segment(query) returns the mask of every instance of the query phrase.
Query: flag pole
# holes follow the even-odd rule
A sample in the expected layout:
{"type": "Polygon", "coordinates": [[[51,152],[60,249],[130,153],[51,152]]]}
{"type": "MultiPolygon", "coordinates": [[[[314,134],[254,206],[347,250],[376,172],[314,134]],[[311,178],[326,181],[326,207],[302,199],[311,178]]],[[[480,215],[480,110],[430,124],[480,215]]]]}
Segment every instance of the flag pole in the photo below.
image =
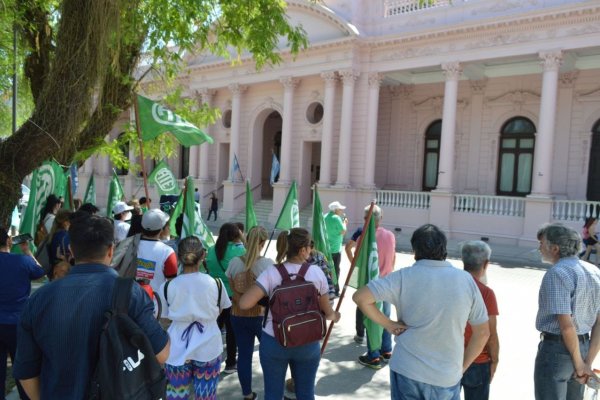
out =
{"type": "Polygon", "coordinates": [[[150,199],[148,188],[147,180],[147,176],[146,172],[144,155],[143,148],[143,144],[141,132],[139,113],[139,107],[136,94],[134,94],[133,102],[134,106],[134,110],[136,122],[136,128],[140,150],[141,164],[143,181],[145,193],[147,201],[151,200],[150,199]]]}
{"type": "MultiPolygon", "coordinates": [[[[367,215],[363,226],[363,230],[358,240],[355,253],[343,288],[337,303],[335,311],[339,312],[343,300],[358,257],[362,248],[363,239],[368,228],[372,215],[373,208],[376,202],[372,201],[367,215]]],[[[331,321],[326,334],[324,338],[323,343],[321,349],[321,357],[324,352],[328,342],[333,326],[335,322],[331,321]]]]}

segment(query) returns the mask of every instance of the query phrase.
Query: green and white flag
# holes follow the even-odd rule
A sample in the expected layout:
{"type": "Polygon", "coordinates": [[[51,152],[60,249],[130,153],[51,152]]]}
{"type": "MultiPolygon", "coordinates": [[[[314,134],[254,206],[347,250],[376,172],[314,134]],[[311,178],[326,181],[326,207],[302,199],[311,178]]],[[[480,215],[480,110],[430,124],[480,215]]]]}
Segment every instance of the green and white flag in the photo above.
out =
{"type": "Polygon", "coordinates": [[[204,247],[207,249],[215,245],[215,240],[210,231],[205,224],[200,215],[200,206],[194,201],[194,184],[192,178],[188,176],[186,183],[186,191],[183,209],[183,225],[181,239],[190,236],[197,236],[202,242],[204,247]]]}
{"type": "MultiPolygon", "coordinates": [[[[373,280],[379,278],[379,268],[378,251],[376,237],[375,223],[372,217],[369,220],[366,232],[361,233],[363,236],[361,246],[358,250],[357,258],[353,275],[357,274],[357,288],[363,287],[373,280]]],[[[365,316],[363,320],[367,333],[370,349],[380,349],[382,340],[383,327],[370,320],[365,316]]],[[[382,302],[377,302],[376,307],[382,312],[382,302]]]]}
{"type": "Polygon", "coordinates": [[[122,200],[124,196],[124,192],[117,176],[113,171],[113,176],[111,180],[109,188],[109,192],[107,202],[107,215],[110,219],[113,215],[112,210],[116,203],[122,200]]]}
{"type": "Polygon", "coordinates": [[[174,195],[179,193],[180,191],[177,181],[174,175],[167,165],[163,160],[155,167],[148,177],[148,182],[155,184],[160,195],[174,195]]]}
{"type": "Polygon", "coordinates": [[[182,213],[183,211],[184,191],[183,189],[180,193],[178,200],[174,208],[171,213],[169,221],[170,231],[172,236],[179,236],[177,233],[176,226],[176,222],[179,217],[182,213]]]}
{"type": "Polygon", "coordinates": [[[159,104],[145,97],[138,95],[137,98],[138,102],[139,120],[138,122],[140,126],[142,140],[146,141],[154,139],[161,134],[169,132],[176,138],[179,143],[186,147],[201,144],[205,142],[212,144],[213,139],[194,125],[186,121],[176,114],[159,104]]]}
{"type": "Polygon", "coordinates": [[[96,205],[96,190],[95,186],[94,175],[92,174],[88,183],[85,193],[83,201],[83,203],[90,203],[94,205],[96,205]]]}
{"type": "Polygon", "coordinates": [[[253,203],[253,199],[252,194],[250,188],[250,184],[248,180],[246,182],[246,209],[245,228],[247,232],[253,227],[258,225],[253,203]]]}
{"type": "MultiPolygon", "coordinates": [[[[333,262],[327,238],[327,233],[323,215],[322,207],[318,191],[317,185],[315,185],[314,190],[312,224],[312,236],[315,249],[322,253],[327,260],[327,262],[333,266],[333,262]]],[[[330,269],[332,275],[333,283],[337,285],[338,279],[335,268],[330,269]]]]}
{"type": "Polygon", "coordinates": [[[34,238],[42,210],[45,206],[47,197],[51,194],[58,196],[63,195],[64,187],[64,173],[62,167],[57,163],[53,161],[46,161],[37,169],[33,173],[31,183],[29,202],[23,216],[19,230],[21,234],[28,233],[34,238]]]}
{"type": "Polygon", "coordinates": [[[297,197],[297,186],[295,180],[291,186],[282,209],[278,218],[275,228],[281,230],[288,230],[295,227],[299,227],[299,207],[297,197]]]}

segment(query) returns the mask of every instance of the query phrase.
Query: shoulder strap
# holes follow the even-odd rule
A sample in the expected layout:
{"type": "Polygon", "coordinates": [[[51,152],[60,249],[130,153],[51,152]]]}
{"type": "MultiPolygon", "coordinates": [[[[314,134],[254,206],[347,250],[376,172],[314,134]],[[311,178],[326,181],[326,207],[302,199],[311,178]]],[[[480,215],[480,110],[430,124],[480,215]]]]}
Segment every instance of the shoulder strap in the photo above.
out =
{"type": "Polygon", "coordinates": [[[112,310],[118,313],[128,314],[129,303],[130,302],[133,279],[118,277],[115,282],[113,290],[112,299],[112,310]]]}
{"type": "Polygon", "coordinates": [[[222,294],[222,284],[221,280],[217,278],[213,278],[215,281],[217,285],[218,289],[218,297],[217,306],[220,310],[220,306],[222,294]]]}
{"type": "Polygon", "coordinates": [[[298,276],[304,278],[310,266],[311,265],[307,262],[304,262],[301,267],[297,275],[298,276]]]}
{"type": "Polygon", "coordinates": [[[280,263],[275,265],[279,273],[282,278],[282,283],[290,280],[290,275],[287,270],[282,263],[280,263]]]}
{"type": "Polygon", "coordinates": [[[171,280],[167,280],[164,287],[163,292],[165,300],[167,304],[167,306],[170,306],[170,304],[168,300],[167,292],[169,284],[170,284],[171,280]]]}

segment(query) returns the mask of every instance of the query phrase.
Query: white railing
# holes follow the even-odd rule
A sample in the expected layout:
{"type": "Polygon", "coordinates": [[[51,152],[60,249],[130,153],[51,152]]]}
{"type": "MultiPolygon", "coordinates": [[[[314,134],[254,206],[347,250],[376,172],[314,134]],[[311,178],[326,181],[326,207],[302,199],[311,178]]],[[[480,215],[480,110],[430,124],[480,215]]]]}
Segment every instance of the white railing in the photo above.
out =
{"type": "Polygon", "coordinates": [[[454,196],[454,212],[506,216],[523,217],[525,208],[525,199],[520,197],[487,196],[477,195],[460,194],[454,196]]]}
{"type": "Polygon", "coordinates": [[[418,209],[430,209],[430,193],[426,192],[399,191],[385,190],[378,190],[376,193],[377,204],[380,206],[396,207],[418,209]]]}
{"type": "Polygon", "coordinates": [[[384,4],[384,17],[386,18],[415,12],[427,9],[443,7],[449,6],[451,4],[451,0],[386,0],[384,4]]]}
{"type": "Polygon", "coordinates": [[[572,221],[578,221],[583,222],[589,217],[594,217],[598,218],[600,213],[600,202],[568,200],[555,200],[553,203],[553,220],[572,221]]]}

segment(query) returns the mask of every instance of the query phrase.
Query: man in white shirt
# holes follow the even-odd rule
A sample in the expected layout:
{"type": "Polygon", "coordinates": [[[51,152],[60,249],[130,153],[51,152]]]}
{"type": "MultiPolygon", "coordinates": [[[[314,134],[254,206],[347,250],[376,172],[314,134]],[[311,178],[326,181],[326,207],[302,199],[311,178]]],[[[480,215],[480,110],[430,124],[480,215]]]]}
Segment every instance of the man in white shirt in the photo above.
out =
{"type": "Polygon", "coordinates": [[[113,208],[114,222],[114,230],[115,246],[120,242],[126,238],[130,228],[130,224],[126,222],[130,220],[132,215],[131,213],[132,207],[128,205],[124,202],[120,201],[121,202],[117,202],[113,208]]]}

